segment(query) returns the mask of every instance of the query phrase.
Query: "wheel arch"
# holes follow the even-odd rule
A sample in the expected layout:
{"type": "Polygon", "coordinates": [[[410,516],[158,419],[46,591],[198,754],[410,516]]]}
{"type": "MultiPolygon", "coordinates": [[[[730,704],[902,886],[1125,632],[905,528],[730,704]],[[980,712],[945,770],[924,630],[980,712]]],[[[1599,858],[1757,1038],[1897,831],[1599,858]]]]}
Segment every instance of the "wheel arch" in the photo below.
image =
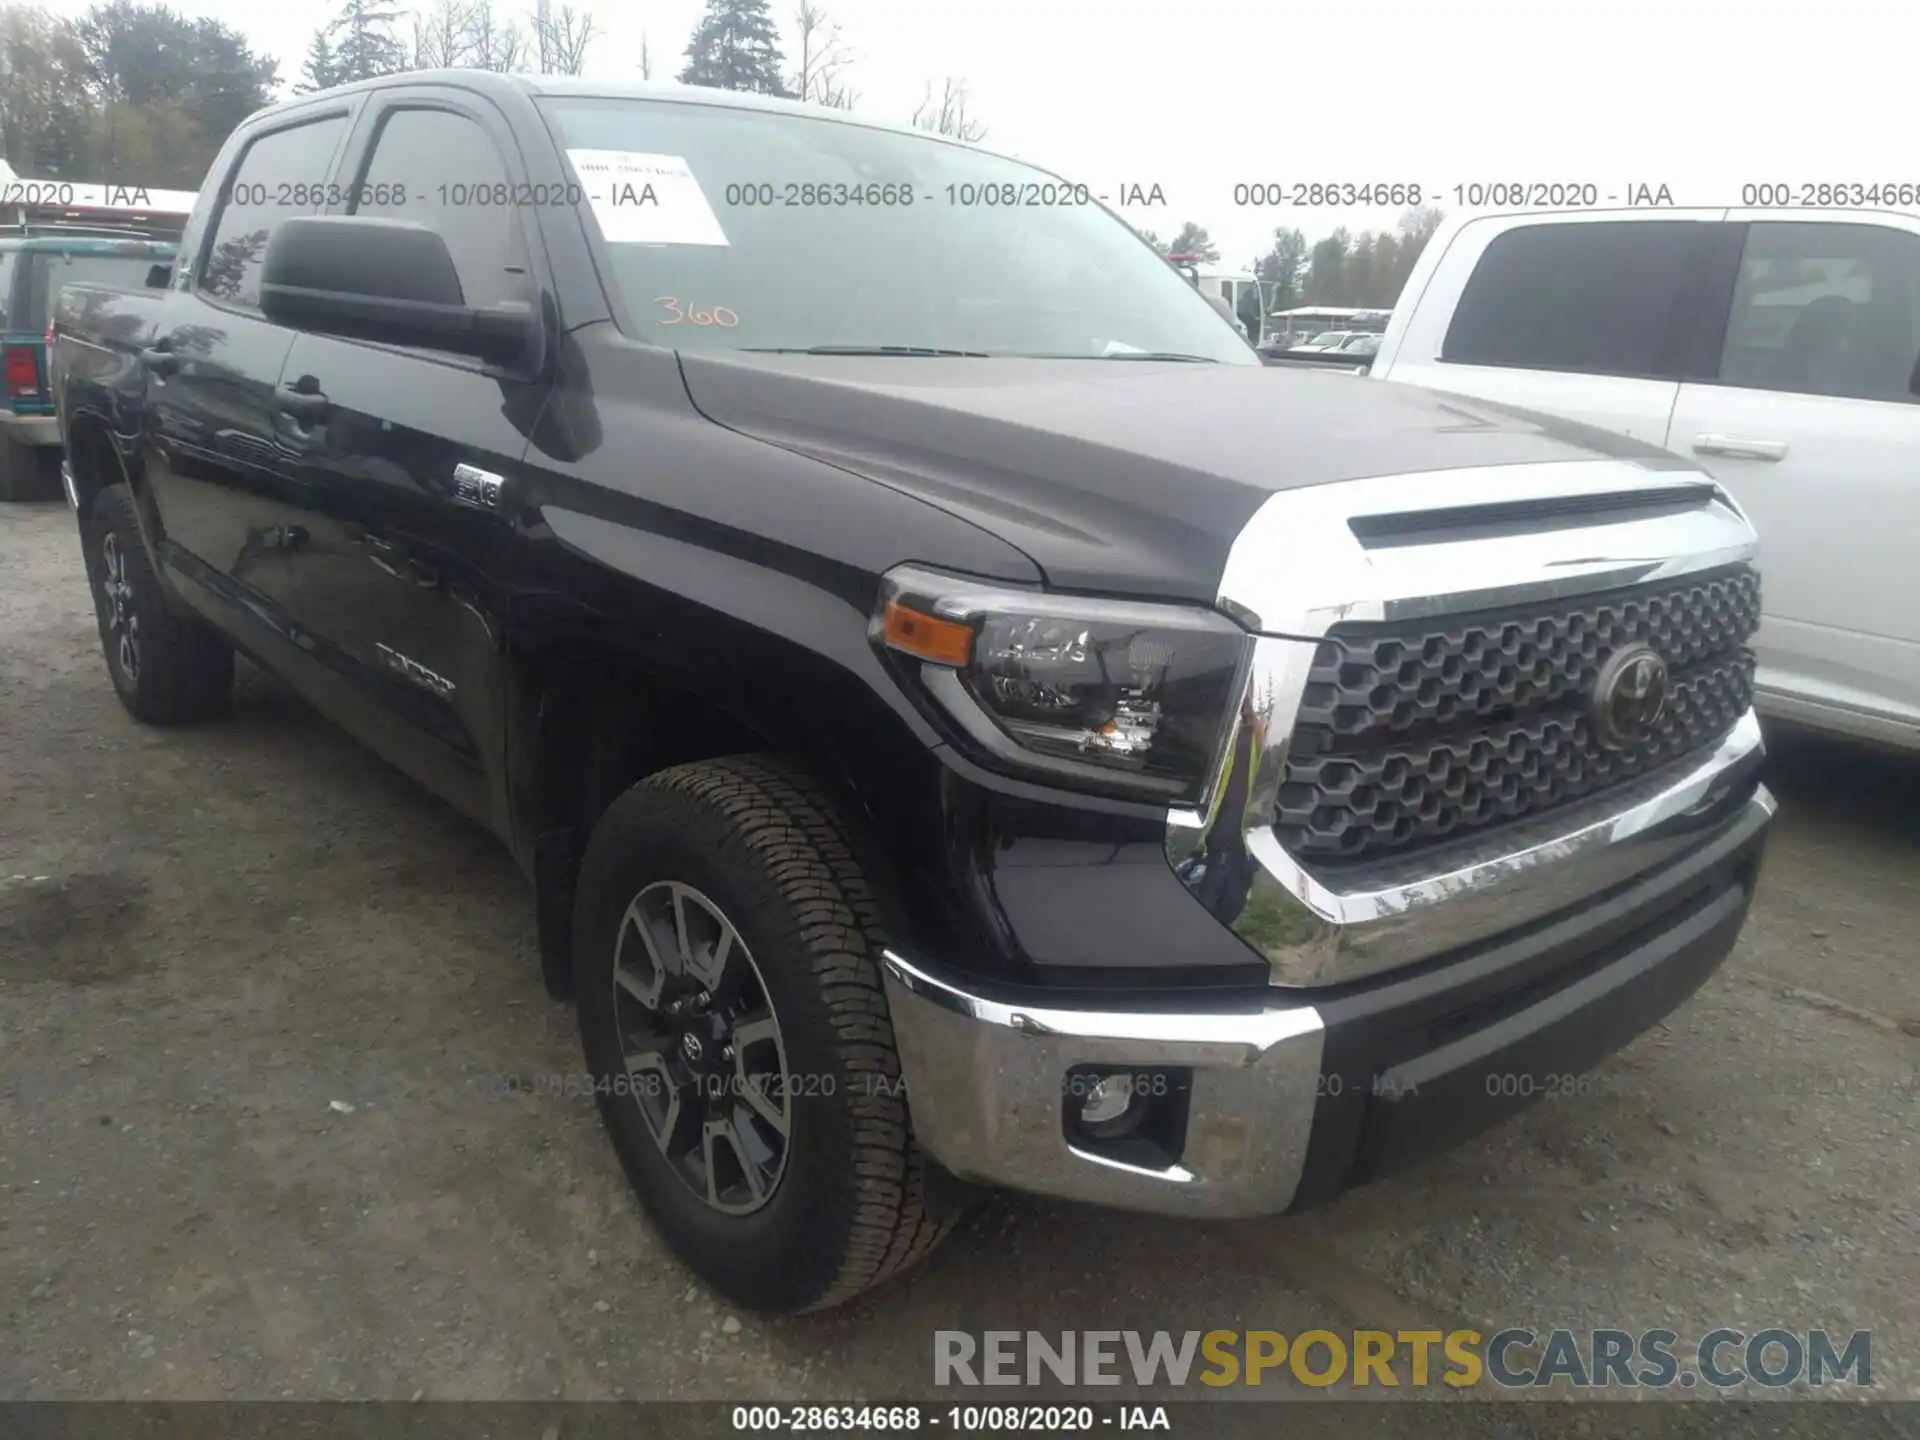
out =
{"type": "Polygon", "coordinates": [[[100,491],[114,484],[125,483],[134,497],[142,535],[150,548],[163,532],[142,467],[129,453],[105,416],[92,408],[75,409],[62,426],[67,461],[73,477],[78,518],[83,523],[100,491]]]}
{"type": "Polygon", "coordinates": [[[665,674],[630,647],[608,636],[572,636],[543,643],[510,643],[507,650],[508,753],[506,763],[513,850],[535,882],[543,979],[554,998],[572,997],[571,905],[579,861],[595,823],[621,793],[652,774],[674,766],[752,753],[781,755],[807,768],[877,842],[867,860],[894,889],[886,837],[900,822],[898,797],[889,781],[891,758],[927,752],[876,697],[830,724],[806,723],[776,693],[736,684],[710,688],[687,682],[684,674],[665,674]]]}

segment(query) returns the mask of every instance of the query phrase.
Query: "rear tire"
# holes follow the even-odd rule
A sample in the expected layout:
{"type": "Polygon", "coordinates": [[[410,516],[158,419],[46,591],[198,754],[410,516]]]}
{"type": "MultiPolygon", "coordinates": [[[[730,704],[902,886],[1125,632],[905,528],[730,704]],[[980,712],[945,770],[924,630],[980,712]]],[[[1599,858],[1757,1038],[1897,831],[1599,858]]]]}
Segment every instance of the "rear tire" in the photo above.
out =
{"type": "Polygon", "coordinates": [[[574,964],[583,1047],[604,1124],[642,1205],[679,1257],[725,1297],[749,1309],[787,1314],[835,1305],[921,1260],[952,1225],[927,1214],[923,1157],[914,1142],[878,962],[886,932],[874,888],[855,856],[852,827],[817,781],[779,759],[748,756],[674,767],[632,786],[601,816],[583,858],[575,903],[574,964]],[[757,1087],[757,1104],[739,1097],[757,1087]]]}
{"type": "Polygon", "coordinates": [[[25,446],[10,436],[0,434],[0,501],[18,503],[56,498],[59,492],[58,459],[60,452],[57,447],[25,446]]]}
{"type": "Polygon", "coordinates": [[[103,488],[95,498],[84,531],[85,560],[106,660],[119,700],[136,719],[156,727],[186,723],[221,712],[230,698],[234,676],[234,653],[225,640],[206,623],[175,608],[163,590],[139,527],[133,496],[125,484],[103,488]]]}

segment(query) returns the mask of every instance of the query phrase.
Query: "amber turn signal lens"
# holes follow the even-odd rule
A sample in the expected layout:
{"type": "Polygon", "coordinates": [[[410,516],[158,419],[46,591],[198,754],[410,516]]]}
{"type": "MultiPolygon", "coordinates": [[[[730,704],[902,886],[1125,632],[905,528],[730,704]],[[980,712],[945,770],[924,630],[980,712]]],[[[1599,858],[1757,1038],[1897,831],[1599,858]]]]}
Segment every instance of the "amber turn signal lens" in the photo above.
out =
{"type": "Polygon", "coordinates": [[[971,660],[974,634],[971,625],[939,618],[890,601],[885,606],[883,621],[883,637],[887,646],[932,662],[964,668],[971,660]]]}

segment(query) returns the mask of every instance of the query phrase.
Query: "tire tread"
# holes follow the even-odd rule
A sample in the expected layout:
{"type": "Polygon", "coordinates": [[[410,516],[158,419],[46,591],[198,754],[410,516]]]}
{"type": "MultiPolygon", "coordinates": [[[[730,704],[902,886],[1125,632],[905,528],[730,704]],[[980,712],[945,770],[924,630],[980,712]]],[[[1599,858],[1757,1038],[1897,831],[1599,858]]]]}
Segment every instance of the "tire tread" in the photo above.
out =
{"type": "Polygon", "coordinates": [[[848,1098],[856,1125],[856,1207],[839,1275],[809,1309],[829,1308],[919,1262],[953,1225],[931,1217],[924,1198],[925,1157],[914,1143],[900,1083],[900,1065],[879,968],[879,952],[888,941],[881,906],[853,850],[833,798],[812,774],[775,756],[743,756],[673,767],[650,778],[642,787],[674,789],[726,815],[747,847],[760,859],[789,905],[792,930],[811,958],[812,971],[832,1017],[840,1059],[847,1072],[889,1082],[857,1086],[848,1098]]]}
{"type": "Polygon", "coordinates": [[[234,676],[234,653],[225,639],[199,618],[178,612],[168,600],[139,527],[136,503],[129,487],[123,483],[104,487],[94,499],[86,529],[87,565],[90,582],[97,584],[99,559],[95,551],[104,529],[114,531],[141,608],[141,676],[134,694],[114,683],[126,708],[141,722],[158,726],[180,725],[208,718],[223,711],[230,699],[234,676]]]}

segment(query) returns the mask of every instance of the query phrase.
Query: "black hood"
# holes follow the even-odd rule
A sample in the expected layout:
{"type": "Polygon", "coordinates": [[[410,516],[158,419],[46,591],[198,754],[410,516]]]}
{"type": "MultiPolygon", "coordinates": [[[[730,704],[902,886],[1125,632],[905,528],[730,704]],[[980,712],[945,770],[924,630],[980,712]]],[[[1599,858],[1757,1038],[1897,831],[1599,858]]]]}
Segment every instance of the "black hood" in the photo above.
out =
{"type": "Polygon", "coordinates": [[[681,354],[691,399],[706,416],[732,429],[810,455],[912,494],[980,525],[1028,553],[1054,588],[1211,601],[1234,537],[1271,492],[1345,480],[1432,470],[1614,457],[1667,468],[1680,464],[1660,450],[1600,430],[1494,404],[1337,372],[1180,362],[681,354]]]}

